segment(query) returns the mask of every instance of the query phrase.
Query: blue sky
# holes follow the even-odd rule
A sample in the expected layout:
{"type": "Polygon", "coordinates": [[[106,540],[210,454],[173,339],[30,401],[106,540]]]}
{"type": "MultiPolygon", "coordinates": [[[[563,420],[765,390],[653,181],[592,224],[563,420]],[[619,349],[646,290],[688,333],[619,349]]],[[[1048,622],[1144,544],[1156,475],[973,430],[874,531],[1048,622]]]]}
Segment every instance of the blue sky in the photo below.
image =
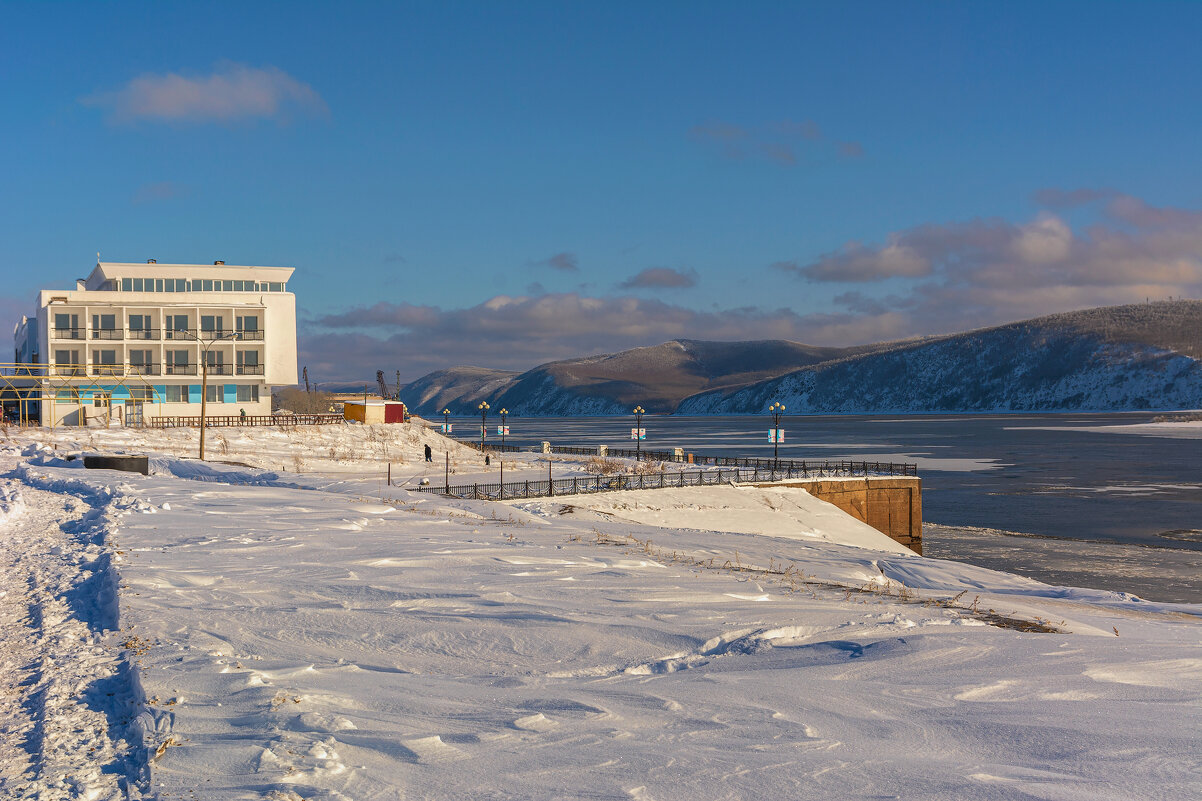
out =
{"type": "Polygon", "coordinates": [[[1202,3],[484,3],[401,4],[0,4],[0,97],[3,101],[0,224],[5,331],[40,286],[69,286],[95,259],[294,265],[303,364],[322,377],[355,379],[382,369],[411,377],[464,362],[520,370],[543,361],[688,337],[722,339],[787,338],[819,344],[846,344],[959,330],[1073,308],[1202,293],[1202,58],[1202,3]]]}

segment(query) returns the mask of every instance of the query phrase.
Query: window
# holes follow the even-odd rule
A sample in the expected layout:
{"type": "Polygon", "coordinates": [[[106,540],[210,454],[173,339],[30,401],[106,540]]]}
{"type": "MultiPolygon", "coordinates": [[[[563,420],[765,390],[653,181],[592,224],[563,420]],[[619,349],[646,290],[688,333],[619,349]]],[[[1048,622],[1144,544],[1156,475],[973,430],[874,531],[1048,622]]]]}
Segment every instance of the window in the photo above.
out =
{"type": "Polygon", "coordinates": [[[236,331],[254,332],[258,330],[258,318],[254,316],[236,316],[236,331]]]}
{"type": "Polygon", "coordinates": [[[268,282],[267,286],[269,291],[274,292],[283,292],[283,283],[277,282],[268,282]]]}
{"type": "Polygon", "coordinates": [[[154,400],[154,395],[153,388],[149,387],[130,387],[129,391],[131,399],[137,401],[150,401],[154,400]]]}
{"type": "Polygon", "coordinates": [[[200,329],[205,332],[219,332],[223,330],[223,318],[219,316],[209,315],[202,315],[200,319],[201,320],[200,329]]]}
{"type": "Polygon", "coordinates": [[[251,385],[247,386],[239,385],[237,388],[237,402],[258,402],[259,398],[259,389],[258,385],[251,385]]]}
{"type": "Polygon", "coordinates": [[[210,403],[225,403],[225,389],[224,385],[217,385],[210,385],[206,387],[206,400],[210,403]]]}
{"type": "Polygon", "coordinates": [[[126,292],[133,291],[133,280],[130,278],[122,278],[121,281],[121,289],[126,292]]]}
{"type": "Polygon", "coordinates": [[[137,349],[129,351],[129,361],[131,365],[145,366],[152,363],[152,350],[137,349]]]}
{"type": "Polygon", "coordinates": [[[59,388],[55,390],[55,401],[58,403],[69,403],[78,404],[80,401],[79,389],[73,388],[59,388]]]}
{"type": "Polygon", "coordinates": [[[132,291],[139,292],[143,291],[143,278],[135,278],[131,280],[133,284],[132,291]]]}
{"type": "Polygon", "coordinates": [[[79,352],[76,350],[55,350],[55,363],[61,365],[75,365],[79,363],[79,352]]]}
{"type": "Polygon", "coordinates": [[[206,362],[209,367],[221,367],[224,363],[224,352],[210,350],[206,352],[206,362]]]}
{"type": "Polygon", "coordinates": [[[101,330],[110,331],[115,329],[115,315],[109,314],[98,315],[94,313],[92,325],[93,330],[101,330]]]}
{"type": "Polygon", "coordinates": [[[155,279],[155,291],[160,292],[164,291],[163,279],[155,279]]]}
{"type": "Polygon", "coordinates": [[[187,387],[178,385],[167,385],[165,388],[165,401],[169,403],[189,403],[187,387]]]}
{"type": "Polygon", "coordinates": [[[256,351],[241,351],[241,350],[236,353],[236,361],[238,365],[257,366],[259,362],[259,353],[256,351]]]}
{"type": "Polygon", "coordinates": [[[222,286],[222,291],[229,292],[233,291],[233,280],[224,280],[221,282],[222,286]]]}

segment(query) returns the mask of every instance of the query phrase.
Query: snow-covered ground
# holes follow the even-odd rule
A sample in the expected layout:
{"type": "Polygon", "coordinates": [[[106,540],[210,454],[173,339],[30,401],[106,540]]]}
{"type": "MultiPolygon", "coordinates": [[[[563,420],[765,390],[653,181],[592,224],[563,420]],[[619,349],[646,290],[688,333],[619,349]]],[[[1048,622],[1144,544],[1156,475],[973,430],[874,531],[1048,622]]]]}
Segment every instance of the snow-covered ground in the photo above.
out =
{"type": "MultiPolygon", "coordinates": [[[[382,467],[392,463],[394,479],[441,481],[444,464],[425,465],[422,444],[449,454],[460,480],[488,475],[477,454],[417,428],[342,426],[289,432],[249,429],[225,433],[211,457],[239,464],[197,464],[194,432],[24,432],[0,444],[0,639],[0,796],[16,798],[309,799],[717,799],[721,798],[1180,799],[1202,797],[1202,607],[1152,603],[1124,594],[1053,586],[982,568],[917,556],[800,491],[726,486],[499,503],[456,501],[386,485],[382,467]],[[87,470],[61,457],[81,447],[154,453],[152,476],[87,470]]],[[[524,454],[505,466],[533,477],[548,464],[524,454]]],[[[567,474],[581,466],[557,461],[551,469],[567,474]]]]}

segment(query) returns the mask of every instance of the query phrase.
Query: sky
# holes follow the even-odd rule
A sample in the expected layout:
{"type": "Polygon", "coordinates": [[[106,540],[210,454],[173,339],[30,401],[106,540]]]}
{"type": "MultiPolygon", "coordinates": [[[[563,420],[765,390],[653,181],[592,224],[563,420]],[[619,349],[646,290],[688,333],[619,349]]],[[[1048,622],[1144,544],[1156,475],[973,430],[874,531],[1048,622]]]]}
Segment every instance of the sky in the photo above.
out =
{"type": "Polygon", "coordinates": [[[67,288],[101,260],[293,266],[301,365],[320,380],[371,378],[377,368],[406,379],[459,364],[523,370],[543,362],[683,339],[777,339],[843,345],[953,332],[1071,309],[1202,294],[1202,3],[491,3],[0,3],[0,277],[0,321],[8,332],[40,288],[67,288]]]}

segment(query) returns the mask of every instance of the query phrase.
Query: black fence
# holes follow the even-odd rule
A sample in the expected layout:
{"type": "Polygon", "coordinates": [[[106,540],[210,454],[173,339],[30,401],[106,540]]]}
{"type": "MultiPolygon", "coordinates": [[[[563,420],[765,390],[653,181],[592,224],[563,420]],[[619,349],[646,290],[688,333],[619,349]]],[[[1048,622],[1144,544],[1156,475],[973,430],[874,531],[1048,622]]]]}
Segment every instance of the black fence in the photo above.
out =
{"type": "Polygon", "coordinates": [[[724,484],[728,482],[776,481],[797,478],[811,478],[871,476],[916,476],[918,467],[912,463],[896,463],[833,461],[808,461],[786,460],[778,467],[737,467],[729,469],[665,472],[642,475],[588,476],[548,480],[464,485],[446,487],[420,486],[411,489],[462,498],[502,500],[584,494],[625,490],[653,489],[724,484]]]}
{"type": "MultiPolygon", "coordinates": [[[[240,427],[318,425],[331,425],[345,422],[342,414],[316,414],[230,415],[216,415],[206,414],[205,419],[205,427],[240,427]]],[[[152,428],[169,428],[186,427],[199,428],[201,418],[197,416],[163,416],[159,417],[148,417],[145,422],[146,426],[152,428]]]]}

